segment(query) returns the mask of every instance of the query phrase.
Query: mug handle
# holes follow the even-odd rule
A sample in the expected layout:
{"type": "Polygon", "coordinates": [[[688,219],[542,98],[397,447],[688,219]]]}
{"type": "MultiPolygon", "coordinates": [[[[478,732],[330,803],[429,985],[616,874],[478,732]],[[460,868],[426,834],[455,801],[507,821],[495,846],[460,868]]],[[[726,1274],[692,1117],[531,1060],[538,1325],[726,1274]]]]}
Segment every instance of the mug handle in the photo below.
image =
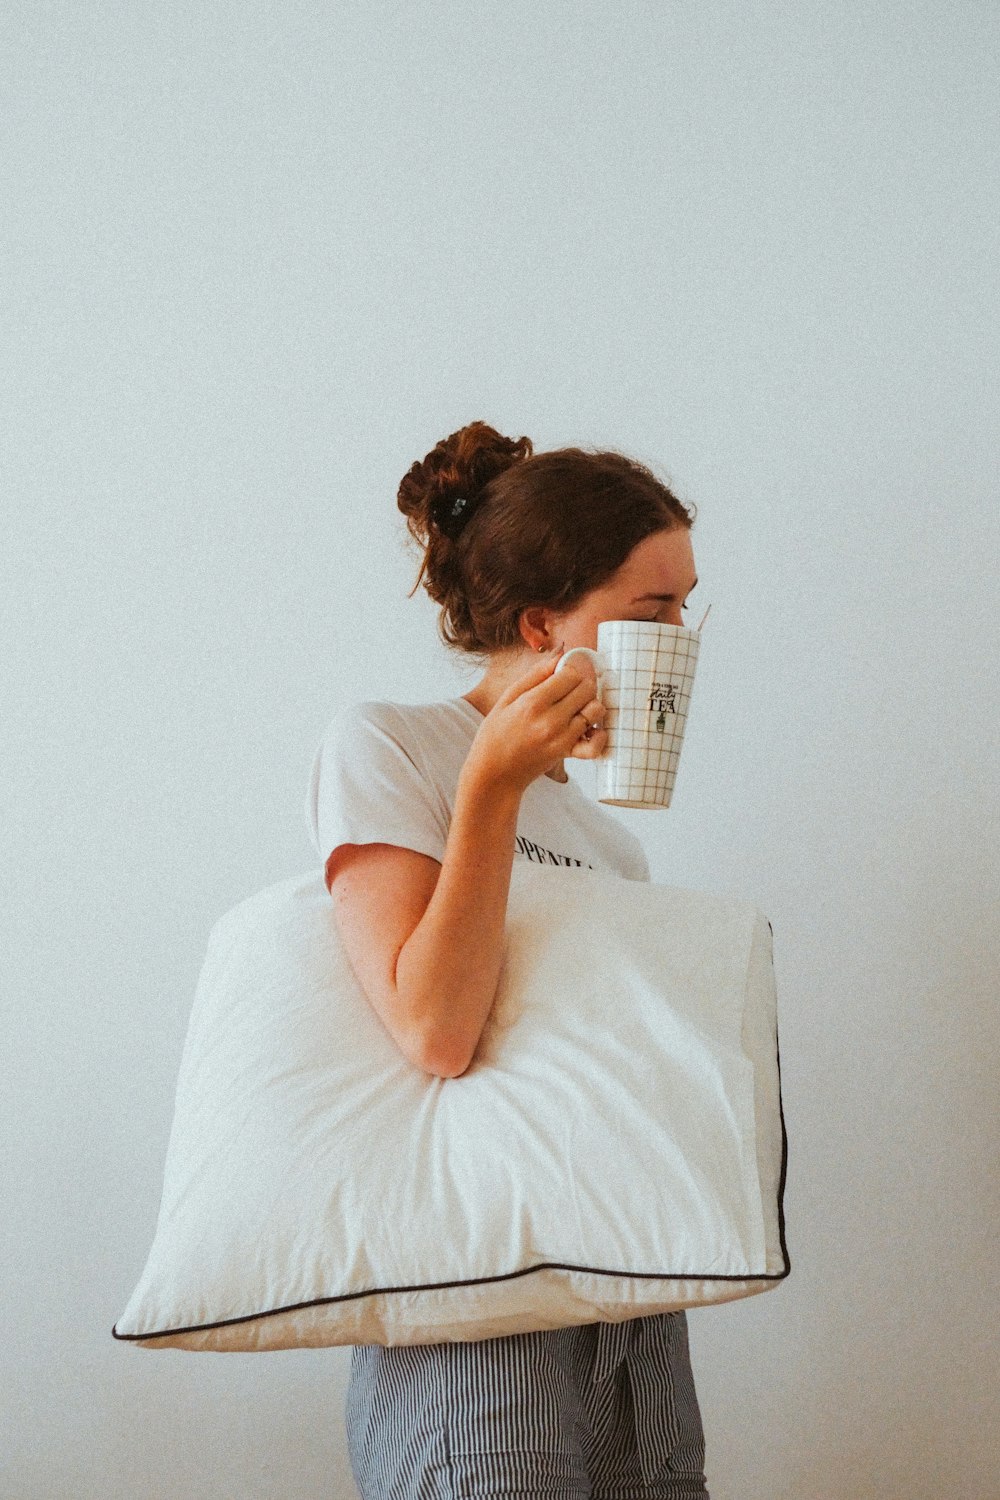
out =
{"type": "Polygon", "coordinates": [[[597,695],[601,697],[602,680],[607,668],[601,653],[591,648],[581,647],[575,647],[565,652],[560,658],[555,668],[555,673],[559,672],[566,663],[575,655],[583,655],[590,659],[594,668],[597,679],[597,695]]]}

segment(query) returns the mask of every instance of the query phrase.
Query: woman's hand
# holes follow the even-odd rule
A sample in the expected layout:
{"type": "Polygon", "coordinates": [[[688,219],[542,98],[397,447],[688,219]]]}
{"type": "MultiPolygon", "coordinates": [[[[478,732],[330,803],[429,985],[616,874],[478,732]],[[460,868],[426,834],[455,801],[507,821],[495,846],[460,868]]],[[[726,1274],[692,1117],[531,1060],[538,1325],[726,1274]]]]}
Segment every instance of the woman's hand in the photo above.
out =
{"type": "Polygon", "coordinates": [[[589,662],[572,663],[559,673],[555,672],[563,647],[548,654],[503,692],[479,727],[461,774],[478,776],[522,794],[529,784],[561,758],[595,759],[605,752],[608,734],[604,727],[605,709],[596,692],[596,677],[589,662]]]}

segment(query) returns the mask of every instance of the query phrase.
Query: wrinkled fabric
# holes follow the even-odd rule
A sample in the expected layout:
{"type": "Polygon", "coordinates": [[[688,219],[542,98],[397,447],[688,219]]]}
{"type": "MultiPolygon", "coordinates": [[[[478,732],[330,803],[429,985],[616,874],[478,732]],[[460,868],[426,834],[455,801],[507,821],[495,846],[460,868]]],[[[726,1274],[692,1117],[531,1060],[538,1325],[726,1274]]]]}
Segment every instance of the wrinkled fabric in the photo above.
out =
{"type": "Polygon", "coordinates": [[[684,1310],[613,1323],[597,1323],[478,1341],[406,1346],[363,1345],[353,1348],[346,1404],[348,1451],[361,1500],[471,1500],[471,1496],[531,1500],[707,1500],[704,1435],[691,1366],[684,1310]]]}

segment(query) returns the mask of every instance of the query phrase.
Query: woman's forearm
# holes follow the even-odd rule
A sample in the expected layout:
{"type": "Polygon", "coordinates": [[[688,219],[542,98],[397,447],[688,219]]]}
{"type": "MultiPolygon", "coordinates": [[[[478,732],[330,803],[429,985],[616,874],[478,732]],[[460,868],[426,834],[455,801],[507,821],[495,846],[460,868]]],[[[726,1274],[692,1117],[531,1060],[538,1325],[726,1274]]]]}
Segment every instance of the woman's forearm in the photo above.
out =
{"type": "Polygon", "coordinates": [[[427,1070],[442,1076],[457,1077],[469,1067],[496,995],[503,958],[507,905],[521,793],[464,770],[459,782],[440,876],[424,915],[398,954],[395,970],[396,990],[418,1038],[417,1050],[427,1070]]]}

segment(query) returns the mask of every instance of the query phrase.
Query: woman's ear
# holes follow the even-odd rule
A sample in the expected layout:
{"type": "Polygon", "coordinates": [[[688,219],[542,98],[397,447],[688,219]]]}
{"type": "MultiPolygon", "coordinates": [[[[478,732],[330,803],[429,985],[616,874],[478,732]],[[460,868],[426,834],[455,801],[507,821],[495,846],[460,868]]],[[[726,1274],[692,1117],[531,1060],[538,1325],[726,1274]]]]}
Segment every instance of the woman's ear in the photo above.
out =
{"type": "Polygon", "coordinates": [[[558,628],[558,619],[554,612],[542,606],[529,606],[520,613],[519,627],[522,638],[531,650],[537,651],[541,648],[548,650],[558,644],[554,633],[558,628]]]}

